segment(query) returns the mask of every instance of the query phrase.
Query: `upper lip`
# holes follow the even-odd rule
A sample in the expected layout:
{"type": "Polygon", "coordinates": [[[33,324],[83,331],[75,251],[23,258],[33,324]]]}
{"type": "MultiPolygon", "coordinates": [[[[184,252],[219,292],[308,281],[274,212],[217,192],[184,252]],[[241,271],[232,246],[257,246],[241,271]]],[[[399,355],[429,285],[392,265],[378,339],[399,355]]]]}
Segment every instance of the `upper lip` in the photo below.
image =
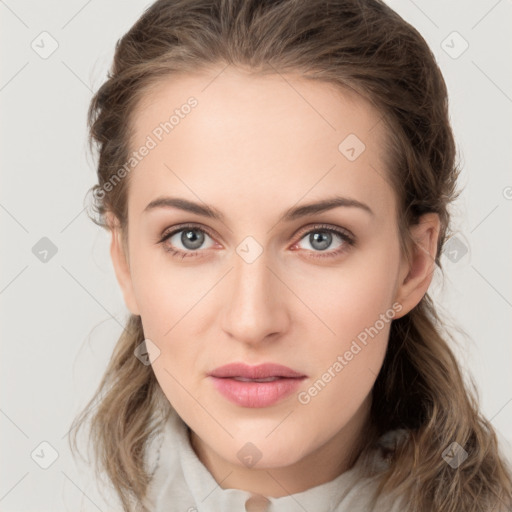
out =
{"type": "Polygon", "coordinates": [[[231,363],[217,368],[208,374],[211,376],[221,378],[240,377],[250,379],[259,379],[271,377],[300,378],[306,376],[285,366],[273,363],[266,363],[255,366],[250,366],[244,363],[231,363]]]}

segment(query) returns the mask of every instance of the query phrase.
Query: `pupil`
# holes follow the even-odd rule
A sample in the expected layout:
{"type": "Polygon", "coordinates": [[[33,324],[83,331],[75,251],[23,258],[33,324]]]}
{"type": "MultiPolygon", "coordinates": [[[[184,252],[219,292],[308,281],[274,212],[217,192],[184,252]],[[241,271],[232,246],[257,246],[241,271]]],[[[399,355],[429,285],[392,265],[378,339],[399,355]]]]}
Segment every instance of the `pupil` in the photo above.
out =
{"type": "Polygon", "coordinates": [[[332,234],[328,232],[318,232],[310,235],[310,242],[313,247],[319,250],[324,250],[329,247],[332,239],[332,234]]]}

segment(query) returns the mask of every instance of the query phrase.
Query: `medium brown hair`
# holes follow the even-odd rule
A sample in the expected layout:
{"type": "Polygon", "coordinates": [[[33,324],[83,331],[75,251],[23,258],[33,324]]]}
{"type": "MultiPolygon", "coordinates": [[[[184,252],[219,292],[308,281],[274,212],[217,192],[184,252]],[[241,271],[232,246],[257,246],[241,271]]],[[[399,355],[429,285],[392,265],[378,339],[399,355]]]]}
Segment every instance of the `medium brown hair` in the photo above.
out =
{"type": "MultiPolygon", "coordinates": [[[[433,212],[440,216],[441,224],[436,262],[438,266],[449,223],[448,205],[455,199],[458,170],[455,144],[449,120],[446,84],[431,51],[422,36],[381,0],[159,0],[151,5],[116,46],[114,61],[108,78],[93,97],[89,111],[90,142],[98,151],[98,183],[93,189],[98,223],[106,227],[105,214],[111,211],[126,230],[128,176],[113,187],[104,187],[129,158],[131,133],[136,108],[150,87],[162,79],[189,72],[229,65],[259,73],[291,73],[355,91],[380,110],[386,131],[386,168],[396,193],[401,241],[407,251],[410,229],[424,213],[433,212]]],[[[397,448],[388,470],[383,473],[378,492],[407,497],[408,510],[418,512],[500,511],[512,509],[512,483],[509,469],[499,453],[496,435],[490,422],[480,414],[474,393],[464,381],[433,302],[427,293],[416,307],[406,315],[392,322],[387,354],[373,389],[371,420],[374,438],[394,428],[408,429],[411,438],[397,448]],[[468,458],[455,470],[441,456],[454,441],[467,451],[468,458]]],[[[76,449],[76,434],[90,416],[90,438],[94,447],[98,471],[106,472],[126,511],[143,500],[150,477],[144,461],[149,437],[157,427],[155,412],[170,409],[151,368],[142,364],[133,356],[134,348],[145,339],[140,316],[131,315],[96,393],[74,424],[72,448],[76,449]]]]}

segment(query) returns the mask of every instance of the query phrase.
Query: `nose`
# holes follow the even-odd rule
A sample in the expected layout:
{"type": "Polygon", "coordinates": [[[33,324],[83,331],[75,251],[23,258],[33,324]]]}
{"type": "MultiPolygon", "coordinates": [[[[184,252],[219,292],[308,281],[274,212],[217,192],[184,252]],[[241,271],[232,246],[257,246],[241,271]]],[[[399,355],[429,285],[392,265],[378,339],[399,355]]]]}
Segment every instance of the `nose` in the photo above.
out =
{"type": "Polygon", "coordinates": [[[236,254],[233,270],[229,273],[228,280],[225,290],[226,296],[222,320],[222,328],[232,338],[249,345],[258,345],[267,341],[273,341],[288,329],[290,319],[286,304],[286,287],[279,278],[276,271],[271,268],[265,252],[250,264],[236,254]]]}

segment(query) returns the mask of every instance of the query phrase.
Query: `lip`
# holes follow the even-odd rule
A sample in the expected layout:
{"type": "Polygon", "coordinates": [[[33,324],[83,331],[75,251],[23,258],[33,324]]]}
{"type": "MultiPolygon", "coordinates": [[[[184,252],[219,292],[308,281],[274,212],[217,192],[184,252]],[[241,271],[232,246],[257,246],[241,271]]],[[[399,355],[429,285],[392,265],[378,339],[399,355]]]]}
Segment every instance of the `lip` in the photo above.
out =
{"type": "Polygon", "coordinates": [[[236,380],[233,378],[219,378],[210,376],[216,389],[226,398],[235,404],[243,407],[252,408],[259,408],[271,406],[297,390],[297,389],[305,378],[282,378],[269,382],[245,382],[236,380]]]}
{"type": "Polygon", "coordinates": [[[278,402],[295,391],[307,376],[287,367],[272,363],[268,363],[255,366],[249,366],[243,363],[233,363],[218,368],[208,375],[213,384],[220,393],[231,402],[243,407],[256,408],[268,407],[278,402]],[[267,379],[274,378],[274,380],[266,382],[258,382],[250,379],[267,379]],[[247,381],[240,381],[235,378],[249,379],[247,381]]]}
{"type": "Polygon", "coordinates": [[[257,379],[273,377],[294,378],[302,378],[307,376],[282,365],[273,363],[266,363],[254,366],[250,366],[244,363],[231,363],[226,365],[219,367],[212,371],[209,375],[218,378],[229,378],[238,377],[250,379],[257,379]]]}

